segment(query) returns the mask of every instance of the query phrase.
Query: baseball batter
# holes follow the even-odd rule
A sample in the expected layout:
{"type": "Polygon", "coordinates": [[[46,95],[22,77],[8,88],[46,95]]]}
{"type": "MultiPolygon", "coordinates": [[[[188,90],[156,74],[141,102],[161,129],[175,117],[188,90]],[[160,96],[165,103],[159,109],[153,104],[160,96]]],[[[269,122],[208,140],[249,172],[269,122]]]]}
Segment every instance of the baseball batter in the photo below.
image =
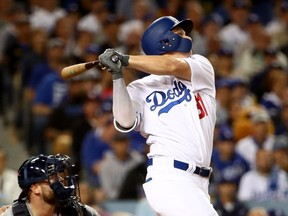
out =
{"type": "Polygon", "coordinates": [[[196,54],[192,56],[192,39],[187,35],[192,31],[193,23],[189,20],[180,21],[170,16],[164,16],[154,21],[145,31],[142,38],[142,48],[146,55],[125,55],[113,49],[109,49],[99,56],[100,63],[112,73],[113,85],[113,110],[115,127],[121,132],[128,132],[134,129],[139,131],[147,140],[147,144],[151,146],[148,156],[148,164],[146,181],[143,186],[148,202],[158,215],[165,216],[213,216],[217,214],[210,202],[208,191],[209,178],[212,170],[209,166],[211,158],[213,134],[216,118],[215,90],[214,81],[214,71],[212,65],[205,57],[196,54]],[[126,86],[122,75],[122,66],[129,67],[152,74],[135,81],[126,86]]]}

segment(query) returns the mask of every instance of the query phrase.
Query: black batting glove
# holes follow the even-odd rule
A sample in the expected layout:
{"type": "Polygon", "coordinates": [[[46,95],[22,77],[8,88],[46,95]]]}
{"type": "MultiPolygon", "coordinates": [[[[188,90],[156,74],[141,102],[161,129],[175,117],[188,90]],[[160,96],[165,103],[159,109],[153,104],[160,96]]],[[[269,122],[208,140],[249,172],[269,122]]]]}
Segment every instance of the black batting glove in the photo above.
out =
{"type": "Polygon", "coordinates": [[[113,49],[106,49],[105,52],[100,55],[98,59],[102,67],[107,67],[109,72],[111,72],[112,76],[112,79],[115,80],[121,78],[123,78],[122,67],[123,66],[128,66],[129,56],[130,55],[125,55],[113,49]]]}

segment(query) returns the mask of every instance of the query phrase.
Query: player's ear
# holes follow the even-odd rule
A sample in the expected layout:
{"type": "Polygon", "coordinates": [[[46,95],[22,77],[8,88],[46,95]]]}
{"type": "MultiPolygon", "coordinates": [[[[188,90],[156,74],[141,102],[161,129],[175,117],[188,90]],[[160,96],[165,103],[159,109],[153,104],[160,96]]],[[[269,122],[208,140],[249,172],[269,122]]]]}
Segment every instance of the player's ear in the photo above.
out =
{"type": "Polygon", "coordinates": [[[32,184],[30,187],[30,191],[36,195],[42,194],[41,193],[42,190],[40,185],[36,183],[37,184],[32,184]]]}

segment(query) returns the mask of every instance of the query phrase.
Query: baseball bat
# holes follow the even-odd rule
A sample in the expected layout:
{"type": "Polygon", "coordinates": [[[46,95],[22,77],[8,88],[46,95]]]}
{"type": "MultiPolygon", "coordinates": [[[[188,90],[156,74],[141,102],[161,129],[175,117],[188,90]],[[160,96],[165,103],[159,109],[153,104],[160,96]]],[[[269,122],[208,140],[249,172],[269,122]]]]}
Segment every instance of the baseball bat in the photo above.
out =
{"type": "Polygon", "coordinates": [[[88,70],[94,67],[99,66],[99,60],[94,61],[88,62],[76,64],[74,65],[68,66],[62,69],[61,74],[62,78],[66,80],[66,79],[70,79],[79,75],[86,72],[88,70]]]}

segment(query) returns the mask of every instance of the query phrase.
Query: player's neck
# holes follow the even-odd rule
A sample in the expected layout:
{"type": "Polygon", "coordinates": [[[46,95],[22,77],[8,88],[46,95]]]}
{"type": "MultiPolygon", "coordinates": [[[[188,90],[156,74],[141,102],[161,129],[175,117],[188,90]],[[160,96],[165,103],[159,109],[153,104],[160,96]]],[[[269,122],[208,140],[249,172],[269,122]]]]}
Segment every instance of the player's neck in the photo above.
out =
{"type": "Polygon", "coordinates": [[[190,56],[191,54],[192,56],[192,52],[185,53],[181,52],[170,52],[172,53],[167,53],[162,55],[172,56],[178,58],[185,58],[190,56]]]}
{"type": "Polygon", "coordinates": [[[53,216],[55,210],[55,206],[53,206],[45,202],[44,202],[38,201],[40,202],[33,202],[33,203],[31,202],[28,204],[30,208],[31,212],[32,210],[32,215],[43,216],[53,216]]]}

